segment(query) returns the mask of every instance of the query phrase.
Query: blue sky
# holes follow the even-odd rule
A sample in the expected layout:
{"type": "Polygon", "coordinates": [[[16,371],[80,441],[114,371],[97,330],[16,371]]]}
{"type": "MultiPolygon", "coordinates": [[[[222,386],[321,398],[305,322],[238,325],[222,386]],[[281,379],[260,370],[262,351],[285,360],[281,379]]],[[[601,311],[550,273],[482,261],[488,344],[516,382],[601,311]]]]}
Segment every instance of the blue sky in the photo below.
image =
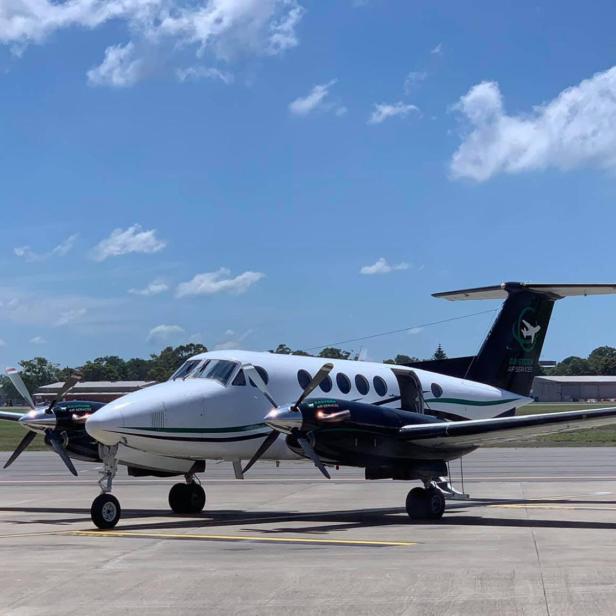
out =
{"type": "MultiPolygon", "coordinates": [[[[74,0],[70,3],[15,0],[0,8],[0,199],[3,229],[0,251],[0,361],[8,365],[40,353],[62,364],[77,364],[98,355],[145,356],[168,344],[199,340],[208,346],[268,349],[280,342],[302,349],[499,307],[491,303],[449,303],[430,298],[431,292],[516,280],[568,282],[616,282],[613,232],[616,224],[616,41],[613,35],[616,8],[611,2],[434,2],[247,0],[74,0]]],[[[544,351],[546,359],[587,353],[599,344],[616,344],[616,297],[568,299],[557,305],[544,351]]],[[[425,357],[441,342],[450,355],[475,353],[494,316],[488,314],[368,341],[367,355],[377,360],[399,352],[425,357]]]]}

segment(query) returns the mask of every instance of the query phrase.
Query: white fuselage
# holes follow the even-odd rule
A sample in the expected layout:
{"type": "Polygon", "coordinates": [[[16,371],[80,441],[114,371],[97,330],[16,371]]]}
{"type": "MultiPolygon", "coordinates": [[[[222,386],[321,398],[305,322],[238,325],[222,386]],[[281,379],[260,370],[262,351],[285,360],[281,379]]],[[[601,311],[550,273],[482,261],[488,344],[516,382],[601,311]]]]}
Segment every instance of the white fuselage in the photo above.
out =
{"type": "MultiPolygon", "coordinates": [[[[311,378],[326,361],[335,365],[331,373],[331,389],[317,388],[310,397],[323,397],[372,403],[399,409],[399,386],[390,364],[329,359],[238,350],[208,352],[191,358],[195,363],[187,377],[168,381],[127,395],[107,405],[90,417],[86,423],[87,432],[106,446],[121,443],[124,448],[158,456],[195,460],[219,459],[228,460],[249,460],[270,430],[263,420],[272,407],[263,394],[244,377],[241,365],[250,364],[266,372],[269,392],[278,405],[288,404],[297,400],[306,384],[301,385],[297,374],[304,370],[311,378]],[[207,375],[207,369],[217,365],[225,378],[217,379],[207,375]]],[[[419,380],[428,412],[451,418],[481,419],[496,416],[529,403],[531,399],[484,384],[409,368],[419,380]]],[[[297,455],[289,450],[282,435],[265,455],[265,459],[297,459],[297,455]]]]}

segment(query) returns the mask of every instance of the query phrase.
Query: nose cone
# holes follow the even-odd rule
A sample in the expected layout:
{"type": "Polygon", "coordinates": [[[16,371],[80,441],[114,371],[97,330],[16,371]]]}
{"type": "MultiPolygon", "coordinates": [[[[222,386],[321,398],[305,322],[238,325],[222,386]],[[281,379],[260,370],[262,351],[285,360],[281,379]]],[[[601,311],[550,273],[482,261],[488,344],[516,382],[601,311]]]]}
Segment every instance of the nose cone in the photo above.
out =
{"type": "Polygon", "coordinates": [[[301,412],[295,410],[291,410],[291,407],[280,407],[269,412],[264,419],[265,423],[272,428],[285,433],[290,433],[296,429],[298,430],[302,428],[303,420],[301,412]]]}
{"type": "Polygon", "coordinates": [[[52,429],[56,427],[56,417],[54,413],[48,413],[43,410],[32,410],[24,415],[19,419],[19,423],[24,427],[31,430],[44,430],[50,428],[52,429]]]}
{"type": "Polygon", "coordinates": [[[125,405],[122,403],[123,397],[104,406],[88,417],[85,423],[86,432],[97,441],[106,445],[113,445],[119,442],[121,438],[121,430],[124,426],[124,418],[123,409],[125,405]]]}

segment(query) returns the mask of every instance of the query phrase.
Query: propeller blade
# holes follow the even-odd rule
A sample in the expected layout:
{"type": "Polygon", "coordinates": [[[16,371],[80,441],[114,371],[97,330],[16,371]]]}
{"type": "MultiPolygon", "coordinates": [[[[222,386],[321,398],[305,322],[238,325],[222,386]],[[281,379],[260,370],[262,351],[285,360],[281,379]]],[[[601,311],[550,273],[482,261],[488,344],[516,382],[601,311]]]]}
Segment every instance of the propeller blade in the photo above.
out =
{"type": "Polygon", "coordinates": [[[35,406],[29,391],[26,386],[21,377],[19,370],[12,368],[7,368],[6,373],[8,377],[11,381],[19,393],[33,410],[35,406]]]}
{"type": "Polygon", "coordinates": [[[243,369],[245,374],[257,387],[274,407],[278,407],[278,405],[275,401],[270,394],[266,384],[263,380],[261,376],[256,369],[252,364],[244,364],[243,369]]]}
{"type": "Polygon", "coordinates": [[[304,400],[311,394],[314,389],[320,385],[322,381],[326,378],[334,367],[332,363],[325,363],[319,370],[307,386],[302,393],[300,397],[294,405],[293,404],[294,408],[299,407],[304,400]]]}
{"type": "Polygon", "coordinates": [[[51,411],[57,402],[61,401],[68,392],[75,387],[76,384],[79,383],[83,376],[77,372],[73,372],[69,377],[63,384],[60,390],[52,401],[47,408],[47,412],[51,411]]]}
{"type": "Polygon", "coordinates": [[[243,474],[245,474],[271,446],[277,439],[280,432],[276,430],[272,430],[245,467],[242,471],[243,474]]]}
{"type": "Polygon", "coordinates": [[[297,440],[305,454],[312,460],[314,464],[327,479],[331,479],[331,477],[307,439],[303,437],[297,437],[297,440]]]}
{"type": "Polygon", "coordinates": [[[36,436],[36,432],[28,431],[17,447],[13,453],[7,461],[4,466],[5,469],[9,467],[18,457],[29,445],[36,436]]]}
{"type": "Polygon", "coordinates": [[[47,440],[54,450],[60,457],[70,472],[75,476],[79,475],[78,474],[71,460],[63,446],[62,440],[58,434],[54,431],[48,431],[46,435],[47,436],[47,440]]]}

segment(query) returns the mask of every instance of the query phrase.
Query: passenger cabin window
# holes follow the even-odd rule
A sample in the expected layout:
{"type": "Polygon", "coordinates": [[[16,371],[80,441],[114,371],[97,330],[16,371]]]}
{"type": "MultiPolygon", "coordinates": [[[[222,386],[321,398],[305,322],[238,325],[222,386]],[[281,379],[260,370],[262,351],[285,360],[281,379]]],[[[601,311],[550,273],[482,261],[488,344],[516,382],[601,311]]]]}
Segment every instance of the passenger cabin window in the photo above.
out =
{"type": "Polygon", "coordinates": [[[380,376],[376,376],[373,380],[373,385],[376,392],[379,396],[385,396],[387,392],[387,385],[384,379],[380,376]]]}
{"type": "Polygon", "coordinates": [[[346,374],[342,373],[338,373],[336,377],[336,382],[339,390],[344,394],[348,394],[351,389],[351,384],[350,380],[346,374]]]}
{"type": "Polygon", "coordinates": [[[356,387],[360,394],[365,395],[369,392],[369,383],[367,379],[362,375],[355,375],[355,383],[356,387]]]}
{"type": "Polygon", "coordinates": [[[211,360],[204,368],[200,369],[198,373],[193,376],[196,378],[202,378],[215,380],[226,386],[237,365],[236,362],[225,360],[211,360]]]}
{"type": "MultiPolygon", "coordinates": [[[[266,370],[260,366],[255,366],[255,368],[258,373],[265,384],[268,384],[269,380],[269,376],[266,370]]],[[[254,387],[256,387],[256,384],[249,377],[250,384],[254,387]]]]}
{"type": "Polygon", "coordinates": [[[322,381],[320,384],[320,387],[323,392],[327,392],[331,391],[332,387],[332,380],[331,378],[328,374],[322,381]]]}
{"type": "Polygon", "coordinates": [[[436,383],[432,383],[431,388],[432,394],[437,398],[441,397],[443,393],[443,389],[440,385],[436,383]]]}
{"type": "Polygon", "coordinates": [[[200,362],[202,360],[186,360],[180,367],[170,378],[170,380],[182,379],[189,375],[196,367],[200,362]]]}
{"type": "Polygon", "coordinates": [[[312,379],[311,375],[305,370],[302,369],[298,371],[297,376],[298,382],[301,388],[304,389],[306,388],[312,379]]]}

